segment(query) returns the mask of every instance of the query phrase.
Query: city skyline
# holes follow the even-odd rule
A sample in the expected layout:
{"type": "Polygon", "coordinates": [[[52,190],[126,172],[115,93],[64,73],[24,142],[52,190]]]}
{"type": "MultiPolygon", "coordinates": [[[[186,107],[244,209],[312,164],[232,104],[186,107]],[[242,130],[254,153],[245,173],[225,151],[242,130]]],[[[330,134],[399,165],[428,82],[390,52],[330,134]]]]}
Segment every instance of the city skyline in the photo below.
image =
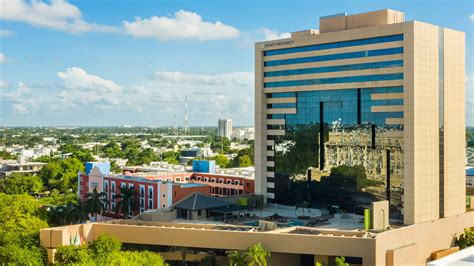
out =
{"type": "Polygon", "coordinates": [[[254,91],[253,42],[287,37],[289,32],[308,28],[318,28],[318,17],[346,11],[350,14],[383,8],[404,9],[408,20],[416,19],[466,32],[466,75],[467,125],[474,126],[474,74],[472,41],[474,33],[474,17],[472,1],[458,1],[447,6],[445,1],[420,1],[407,7],[400,0],[377,3],[348,1],[340,5],[302,1],[297,5],[281,2],[268,6],[269,1],[236,6],[229,2],[216,3],[209,1],[202,3],[184,2],[176,3],[144,1],[134,5],[123,3],[113,5],[109,2],[75,1],[31,2],[2,0],[0,35],[0,100],[1,124],[9,126],[116,126],[125,124],[135,126],[172,126],[176,117],[179,127],[184,123],[184,97],[188,97],[189,123],[190,127],[216,125],[219,114],[231,118],[236,126],[252,126],[254,121],[254,91]],[[263,12],[270,7],[273,12],[263,12]]]}

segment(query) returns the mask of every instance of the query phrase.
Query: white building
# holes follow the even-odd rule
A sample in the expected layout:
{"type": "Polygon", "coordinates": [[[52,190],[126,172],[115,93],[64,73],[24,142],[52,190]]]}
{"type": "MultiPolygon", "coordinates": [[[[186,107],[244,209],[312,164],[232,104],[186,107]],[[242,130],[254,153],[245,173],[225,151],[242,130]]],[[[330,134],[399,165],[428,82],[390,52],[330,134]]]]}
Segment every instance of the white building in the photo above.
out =
{"type": "Polygon", "coordinates": [[[225,138],[231,139],[232,131],[232,120],[230,119],[219,119],[218,122],[218,136],[221,137],[227,137],[225,138]]]}
{"type": "Polygon", "coordinates": [[[253,140],[255,137],[255,132],[253,127],[250,127],[246,128],[234,128],[232,132],[231,138],[233,139],[244,140],[253,140]]]}

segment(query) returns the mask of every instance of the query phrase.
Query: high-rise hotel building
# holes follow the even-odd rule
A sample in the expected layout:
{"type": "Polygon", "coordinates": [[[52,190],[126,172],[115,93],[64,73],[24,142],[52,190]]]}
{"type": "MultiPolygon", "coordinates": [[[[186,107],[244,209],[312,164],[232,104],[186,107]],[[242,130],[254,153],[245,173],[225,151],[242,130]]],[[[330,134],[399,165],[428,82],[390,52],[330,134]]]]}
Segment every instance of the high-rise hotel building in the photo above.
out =
{"type": "Polygon", "coordinates": [[[256,192],[265,195],[268,202],[295,204],[303,202],[333,206],[349,211],[359,212],[373,201],[390,200],[390,217],[406,224],[420,223],[465,212],[465,40],[464,33],[422,22],[404,20],[405,14],[391,9],[352,15],[340,14],[320,18],[320,30],[306,30],[292,33],[291,38],[255,43],[255,79],[256,137],[255,142],[256,192]]]}

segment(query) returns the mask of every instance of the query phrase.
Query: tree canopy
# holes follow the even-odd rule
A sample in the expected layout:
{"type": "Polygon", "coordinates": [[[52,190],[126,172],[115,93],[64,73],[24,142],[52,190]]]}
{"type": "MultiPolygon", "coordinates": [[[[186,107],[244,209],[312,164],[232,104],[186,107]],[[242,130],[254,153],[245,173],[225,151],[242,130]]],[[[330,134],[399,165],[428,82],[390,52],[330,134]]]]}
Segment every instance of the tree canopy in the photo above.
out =
{"type": "Polygon", "coordinates": [[[64,192],[70,189],[77,192],[77,175],[79,171],[84,172],[84,163],[76,158],[68,158],[63,160],[58,160],[52,161],[43,166],[43,168],[39,171],[38,175],[41,179],[48,190],[56,189],[61,192],[64,192]]]}
{"type": "Polygon", "coordinates": [[[20,173],[13,173],[8,176],[0,180],[0,192],[3,192],[7,194],[22,194],[37,193],[43,191],[43,183],[40,177],[32,175],[28,175],[20,173]]]}
{"type": "Polygon", "coordinates": [[[49,227],[46,221],[46,215],[40,207],[39,203],[31,196],[27,195],[8,195],[0,192],[0,263],[26,265],[34,265],[43,264],[45,257],[45,252],[39,245],[39,229],[49,227]]]}

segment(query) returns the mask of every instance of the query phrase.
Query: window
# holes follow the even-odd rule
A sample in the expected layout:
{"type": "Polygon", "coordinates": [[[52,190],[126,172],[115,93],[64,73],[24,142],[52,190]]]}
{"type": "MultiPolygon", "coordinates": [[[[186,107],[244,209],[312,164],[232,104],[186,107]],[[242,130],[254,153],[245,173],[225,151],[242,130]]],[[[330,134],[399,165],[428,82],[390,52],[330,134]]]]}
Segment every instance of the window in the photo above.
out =
{"type": "Polygon", "coordinates": [[[163,204],[162,207],[165,208],[166,206],[167,205],[163,204]]]}
{"type": "Polygon", "coordinates": [[[296,108],[296,103],[274,103],[272,104],[267,104],[267,108],[296,108]]]}
{"type": "Polygon", "coordinates": [[[247,182],[246,185],[247,188],[250,188],[250,182],[247,182]]]}
{"type": "Polygon", "coordinates": [[[145,204],[144,201],[145,200],[141,198],[140,201],[140,207],[143,208],[145,204]]]}
{"type": "MultiPolygon", "coordinates": [[[[391,61],[376,62],[356,64],[351,64],[334,66],[330,66],[307,68],[296,69],[288,70],[270,71],[264,73],[264,77],[271,77],[286,76],[295,75],[312,74],[333,72],[350,71],[358,70],[375,69],[395,67],[403,67],[403,60],[393,60],[391,61]]],[[[278,95],[280,97],[275,97],[272,94],[271,98],[279,98],[288,93],[282,93],[278,95]]],[[[295,97],[293,96],[287,96],[290,97],[295,97]]]]}
{"type": "Polygon", "coordinates": [[[145,197],[145,189],[143,185],[140,185],[140,197],[145,197]]]}
{"type": "Polygon", "coordinates": [[[395,47],[397,48],[392,48],[373,50],[342,53],[338,54],[334,54],[315,56],[296,58],[284,59],[268,61],[265,61],[264,64],[265,67],[271,67],[275,66],[297,64],[315,62],[329,61],[346,59],[359,58],[378,56],[397,54],[403,53],[403,47],[395,47]]]}
{"type": "Polygon", "coordinates": [[[112,208],[111,208],[114,213],[116,210],[115,202],[111,202],[113,203],[111,204],[112,208]]]}
{"type": "Polygon", "coordinates": [[[326,84],[349,83],[358,82],[381,81],[392,80],[396,80],[403,79],[403,73],[395,73],[391,74],[368,75],[358,76],[341,77],[331,78],[311,79],[301,80],[283,81],[267,82],[263,84],[265,88],[287,87],[296,86],[306,86],[326,84]]]}
{"type": "Polygon", "coordinates": [[[154,200],[150,199],[148,201],[148,209],[153,209],[153,201],[154,200]]]}
{"type": "Polygon", "coordinates": [[[153,187],[148,187],[148,197],[149,199],[153,199],[153,187]]]}
{"type": "Polygon", "coordinates": [[[265,51],[263,56],[270,56],[284,54],[304,52],[320,50],[332,49],[336,48],[356,46],[372,44],[399,41],[403,41],[403,34],[399,34],[397,35],[385,36],[369,38],[365,39],[353,40],[344,41],[340,42],[319,44],[299,47],[286,48],[282,49],[265,51]]]}
{"type": "Polygon", "coordinates": [[[165,192],[164,194],[163,192],[162,197],[165,198],[166,196],[165,192]]]}
{"type": "Polygon", "coordinates": [[[134,188],[134,184],[130,183],[128,185],[129,188],[134,188]]]}
{"type": "Polygon", "coordinates": [[[121,188],[124,188],[126,185],[126,183],[121,183],[121,188]]]}
{"type": "Polygon", "coordinates": [[[267,171],[272,172],[274,171],[274,167],[267,166],[267,171]]]}
{"type": "Polygon", "coordinates": [[[198,210],[197,213],[198,216],[201,216],[202,215],[202,211],[200,210],[198,210]]]}
{"type": "Polygon", "coordinates": [[[108,181],[104,181],[104,191],[107,192],[108,192],[108,184],[109,182],[108,181]]]}

